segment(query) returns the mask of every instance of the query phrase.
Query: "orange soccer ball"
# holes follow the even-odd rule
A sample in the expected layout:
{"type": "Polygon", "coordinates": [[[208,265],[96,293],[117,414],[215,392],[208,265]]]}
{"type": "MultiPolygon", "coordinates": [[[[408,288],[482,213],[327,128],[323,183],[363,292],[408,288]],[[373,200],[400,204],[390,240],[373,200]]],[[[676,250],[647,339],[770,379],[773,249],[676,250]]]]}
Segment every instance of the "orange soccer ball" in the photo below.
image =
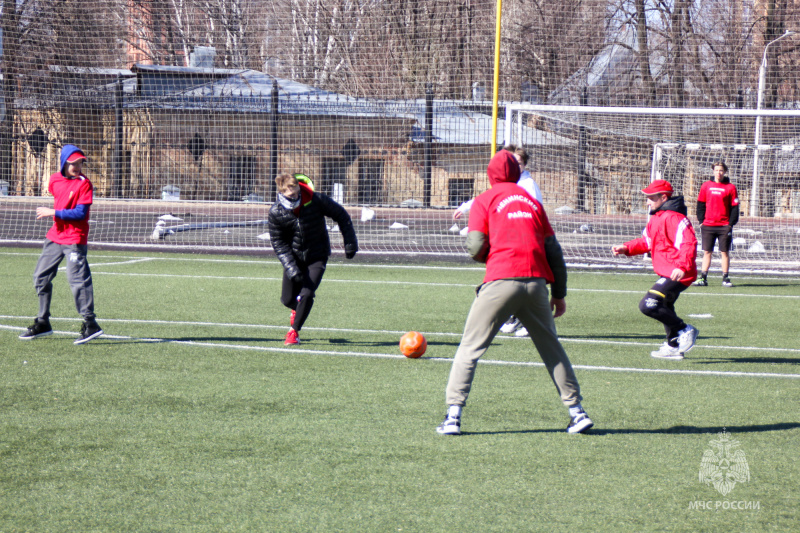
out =
{"type": "Polygon", "coordinates": [[[423,334],[415,331],[410,331],[402,336],[399,343],[400,350],[403,355],[409,358],[418,358],[424,354],[427,348],[427,341],[423,334]]]}

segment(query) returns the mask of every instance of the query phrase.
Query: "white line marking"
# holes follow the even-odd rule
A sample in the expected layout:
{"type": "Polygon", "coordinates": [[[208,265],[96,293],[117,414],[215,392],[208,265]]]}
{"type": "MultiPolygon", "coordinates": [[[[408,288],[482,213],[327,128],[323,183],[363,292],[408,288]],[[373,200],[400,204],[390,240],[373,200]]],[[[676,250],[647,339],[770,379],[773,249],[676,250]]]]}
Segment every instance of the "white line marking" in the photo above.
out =
{"type": "MultiPolygon", "coordinates": [[[[157,274],[109,272],[98,271],[93,269],[92,274],[97,275],[140,277],[230,280],[251,281],[277,281],[283,278],[277,277],[212,276],[208,275],[157,274]]],[[[480,282],[468,283],[452,283],[374,280],[338,279],[326,277],[325,283],[337,283],[391,285],[452,287],[465,287],[474,288],[480,282]]],[[[723,293],[710,293],[684,292],[682,296],[730,297],[735,296],[750,298],[800,299],[800,295],[778,295],[748,294],[727,292],[723,293]]],[[[635,294],[640,295],[647,293],[647,287],[639,290],[589,289],[569,288],[567,292],[583,292],[621,294],[635,294]]]]}
{"type": "MultiPolygon", "coordinates": [[[[609,265],[593,265],[585,263],[573,263],[568,262],[567,267],[575,274],[608,275],[617,275],[621,274],[652,278],[656,277],[649,265],[629,265],[623,264],[609,265]]],[[[485,266],[461,266],[457,265],[445,266],[386,264],[332,262],[328,264],[328,268],[342,268],[357,269],[361,268],[376,269],[418,270],[485,271],[485,266]]],[[[266,265],[280,265],[280,262],[268,256],[262,259],[213,259],[207,256],[199,257],[173,257],[149,256],[146,258],[155,261],[210,263],[253,264],[266,265]]],[[[791,270],[785,271],[777,270],[773,271],[761,269],[732,269],[730,274],[742,274],[744,279],[751,280],[770,280],[797,281],[797,277],[800,272],[791,270]]],[[[41,252],[0,252],[0,255],[38,257],[41,252]]],[[[92,257],[100,258],[105,257],[111,258],[118,257],[134,259],[140,256],[114,255],[108,255],[100,251],[94,251],[92,257]]],[[[170,250],[164,253],[181,253],[180,249],[174,252],[170,250]]],[[[719,268],[713,267],[710,272],[718,272],[719,268]]],[[[787,266],[796,267],[795,263],[789,262],[787,266]]],[[[744,261],[737,258],[738,263],[744,261]]],[[[377,253],[371,255],[384,255],[377,253]]]]}
{"type": "MultiPolygon", "coordinates": [[[[212,348],[222,348],[236,350],[317,355],[340,357],[351,357],[393,359],[407,359],[403,356],[395,354],[342,351],[316,350],[307,349],[297,346],[287,348],[256,346],[241,344],[216,343],[155,338],[142,338],[105,334],[97,340],[105,339],[128,340],[147,343],[163,343],[212,348]]],[[[752,377],[775,378],[800,379],[800,374],[726,371],[713,371],[678,369],[652,369],[629,367],[616,367],[585,365],[573,365],[573,367],[581,370],[661,374],[677,374],[700,375],[727,377],[752,377]]],[[[537,362],[487,360],[480,359],[479,364],[500,366],[543,367],[543,363],[537,362]]],[[[441,362],[452,363],[452,358],[424,357],[419,359],[435,362],[441,362]]],[[[24,328],[0,324],[0,329],[24,331],[24,328]]],[[[154,321],[114,320],[108,319],[104,322],[152,322],[154,321]]],[[[73,332],[53,331],[54,333],[71,336],[78,336],[73,332]]],[[[280,326],[260,326],[258,327],[277,328],[280,326]]],[[[13,318],[1,315],[0,318],[13,318]]],[[[331,330],[326,331],[348,331],[346,330],[331,330]]],[[[313,328],[320,330],[324,328],[313,328]]]]}
{"type": "Polygon", "coordinates": [[[93,261],[91,264],[92,267],[99,266],[107,266],[124,265],[155,261],[155,258],[140,258],[138,259],[131,259],[127,261],[123,261],[103,263],[93,261]]]}
{"type": "MultiPolygon", "coordinates": [[[[287,325],[253,324],[166,320],[124,319],[102,318],[100,322],[107,323],[200,326],[213,327],[287,330],[287,325]]],[[[661,343],[574,338],[563,336],[560,341],[581,344],[593,344],[619,346],[656,347],[661,343]]],[[[387,330],[340,328],[304,327],[305,331],[389,335],[403,335],[406,330],[387,330]]],[[[694,346],[698,349],[781,352],[794,353],[800,353],[800,349],[750,346],[703,345],[694,346]]],[[[428,337],[439,337],[460,338],[463,334],[459,332],[442,332],[420,331],[428,337]]],[[[518,337],[511,335],[498,335],[495,340],[506,340],[516,342],[530,341],[529,337],[518,337]]],[[[0,315],[0,319],[29,320],[27,316],[0,315]]],[[[51,321],[81,322],[79,318],[71,318],[51,317],[51,321]]],[[[14,326],[4,326],[8,329],[14,326]]]]}

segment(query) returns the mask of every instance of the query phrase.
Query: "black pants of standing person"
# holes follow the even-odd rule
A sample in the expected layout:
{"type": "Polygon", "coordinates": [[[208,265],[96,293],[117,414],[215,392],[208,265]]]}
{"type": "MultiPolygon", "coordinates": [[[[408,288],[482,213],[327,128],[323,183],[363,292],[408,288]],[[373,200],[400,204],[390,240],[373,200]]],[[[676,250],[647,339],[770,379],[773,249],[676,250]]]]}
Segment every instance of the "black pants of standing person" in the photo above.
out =
{"type": "Polygon", "coordinates": [[[327,259],[306,264],[298,262],[297,264],[303,275],[301,281],[294,281],[288,277],[285,270],[282,281],[281,301],[284,306],[296,311],[292,328],[299,333],[314,304],[315,293],[321,282],[326,269],[327,259]]]}

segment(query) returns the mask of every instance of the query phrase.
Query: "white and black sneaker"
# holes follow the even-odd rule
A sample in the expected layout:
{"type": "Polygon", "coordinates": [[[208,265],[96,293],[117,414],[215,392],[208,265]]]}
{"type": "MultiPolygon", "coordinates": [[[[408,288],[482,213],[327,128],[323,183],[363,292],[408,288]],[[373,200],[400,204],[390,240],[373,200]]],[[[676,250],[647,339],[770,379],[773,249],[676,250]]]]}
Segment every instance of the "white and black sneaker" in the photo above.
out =
{"type": "Polygon", "coordinates": [[[698,278],[694,283],[695,286],[708,286],[708,283],[706,279],[701,277],[702,278],[698,278]]]}
{"type": "Polygon", "coordinates": [[[103,331],[95,320],[90,320],[84,322],[81,328],[80,334],[78,338],[73,342],[77,345],[85,343],[90,341],[98,337],[103,334],[103,331]]]}
{"type": "Polygon", "coordinates": [[[725,287],[732,287],[734,286],[732,282],[731,282],[729,278],[724,278],[722,281],[722,286],[725,287]]]}
{"type": "Polygon", "coordinates": [[[521,321],[512,315],[501,327],[500,330],[503,333],[507,334],[511,334],[518,330],[518,329],[522,327],[521,321]]]}
{"type": "Polygon", "coordinates": [[[579,413],[572,417],[567,429],[568,434],[574,434],[583,433],[587,431],[593,427],[593,422],[582,409],[579,413]]]}
{"type": "Polygon", "coordinates": [[[36,318],[34,324],[28,327],[25,333],[21,334],[18,338],[22,340],[30,340],[41,337],[51,335],[53,331],[48,319],[42,320],[36,318]]]}
{"type": "Polygon", "coordinates": [[[655,358],[671,360],[683,360],[684,356],[678,347],[674,347],[670,346],[666,341],[658,350],[651,352],[651,357],[655,358]]]}
{"type": "Polygon", "coordinates": [[[697,337],[700,331],[692,325],[688,325],[680,331],[677,338],[679,344],[678,348],[681,354],[685,354],[693,348],[697,337]]]}
{"type": "Polygon", "coordinates": [[[436,429],[437,433],[444,435],[461,435],[460,424],[460,418],[455,417],[451,417],[447,415],[444,420],[436,429]]]}

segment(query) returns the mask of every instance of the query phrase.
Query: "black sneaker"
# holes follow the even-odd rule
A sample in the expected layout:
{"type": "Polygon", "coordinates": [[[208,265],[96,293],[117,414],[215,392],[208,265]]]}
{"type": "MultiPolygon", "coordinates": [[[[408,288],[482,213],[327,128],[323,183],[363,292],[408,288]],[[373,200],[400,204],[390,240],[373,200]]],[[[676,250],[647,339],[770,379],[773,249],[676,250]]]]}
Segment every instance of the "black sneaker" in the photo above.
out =
{"type": "Polygon", "coordinates": [[[694,283],[695,286],[708,286],[708,283],[706,279],[704,278],[698,278],[694,283]]]}
{"type": "Polygon", "coordinates": [[[78,339],[73,342],[77,345],[85,343],[102,335],[103,331],[94,319],[83,323],[78,339]]]}
{"type": "Polygon", "coordinates": [[[574,434],[583,433],[589,430],[593,425],[592,421],[584,411],[582,411],[572,418],[567,428],[567,433],[574,434]]]}
{"type": "Polygon", "coordinates": [[[48,320],[41,320],[37,318],[34,323],[34,324],[28,327],[27,331],[19,336],[19,339],[24,340],[31,340],[40,337],[51,335],[53,332],[52,328],[48,320]]]}

